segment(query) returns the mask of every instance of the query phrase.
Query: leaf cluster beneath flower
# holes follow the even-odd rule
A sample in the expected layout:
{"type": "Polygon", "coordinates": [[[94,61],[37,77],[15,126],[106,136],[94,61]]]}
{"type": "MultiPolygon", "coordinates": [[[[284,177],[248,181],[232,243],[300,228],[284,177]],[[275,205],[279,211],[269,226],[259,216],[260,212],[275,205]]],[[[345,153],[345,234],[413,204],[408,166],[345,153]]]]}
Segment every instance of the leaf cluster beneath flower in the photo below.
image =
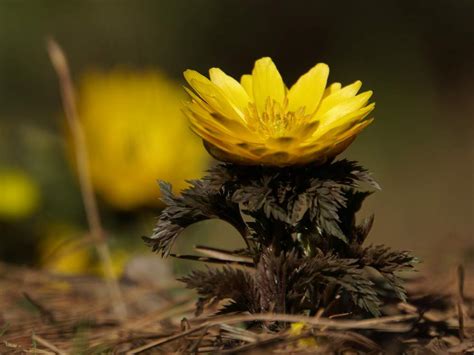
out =
{"type": "Polygon", "coordinates": [[[163,199],[167,206],[163,211],[152,236],[145,240],[154,250],[166,255],[224,265],[223,267],[194,272],[181,280],[199,292],[198,312],[206,305],[221,301],[228,301],[219,312],[276,312],[314,314],[322,310],[326,316],[343,313],[380,315],[382,304],[389,299],[405,300],[403,284],[396,272],[412,268],[416,260],[406,252],[397,252],[383,246],[362,246],[373,224],[373,215],[357,224],[355,216],[363,201],[371,192],[358,190],[363,183],[374,189],[380,188],[368,172],[355,162],[341,160],[316,167],[297,167],[279,168],[217,164],[204,179],[190,181],[190,187],[177,196],[173,195],[170,184],[161,183],[163,199]],[[226,221],[238,230],[246,244],[246,249],[230,251],[212,250],[212,257],[172,254],[171,249],[177,238],[187,226],[203,220],[216,218],[226,221]]]}

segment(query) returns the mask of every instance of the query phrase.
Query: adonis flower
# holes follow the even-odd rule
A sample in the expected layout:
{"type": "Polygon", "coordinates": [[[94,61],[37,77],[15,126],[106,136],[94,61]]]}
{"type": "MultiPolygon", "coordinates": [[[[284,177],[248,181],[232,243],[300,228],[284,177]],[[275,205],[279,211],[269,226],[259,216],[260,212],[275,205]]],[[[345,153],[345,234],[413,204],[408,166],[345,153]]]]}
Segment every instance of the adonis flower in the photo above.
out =
{"type": "Polygon", "coordinates": [[[79,93],[79,109],[89,152],[89,158],[92,182],[97,192],[111,205],[120,209],[127,210],[159,203],[156,178],[168,180],[179,189],[186,187],[185,180],[199,177],[208,166],[209,159],[200,148],[202,143],[189,129],[180,109],[185,95],[178,84],[156,71],[137,71],[118,69],[108,72],[90,72],[83,77],[79,93]]]}
{"type": "Polygon", "coordinates": [[[187,90],[191,97],[184,110],[189,118],[193,131],[203,139],[210,154],[219,160],[252,165],[258,164],[276,166],[301,165],[311,163],[323,163],[333,158],[349,146],[355,138],[373,119],[366,118],[374,108],[375,103],[367,104],[373,92],[369,91],[358,94],[362,83],[358,81],[344,87],[339,83],[327,84],[329,69],[326,64],[319,63],[298,79],[292,87],[288,89],[271,58],[266,57],[256,61],[252,74],[242,75],[240,82],[227,75],[220,68],[210,68],[210,79],[192,70],[185,71],[184,76],[193,90],[187,90]]]}
{"type": "MultiPolygon", "coordinates": [[[[384,315],[394,299],[405,301],[407,296],[398,272],[412,269],[417,259],[404,251],[396,251],[384,246],[363,246],[373,224],[373,216],[358,222],[356,214],[363,201],[372,191],[361,191],[358,186],[365,185],[375,190],[380,188],[369,172],[356,162],[343,159],[333,161],[372,120],[368,116],[375,106],[369,102],[372,91],[357,94],[362,84],[358,81],[345,87],[338,83],[327,85],[329,70],[326,64],[317,64],[288,90],[270,57],[256,61],[252,74],[242,76],[240,83],[217,68],[210,69],[210,79],[188,69],[184,74],[192,89],[187,91],[191,97],[184,110],[189,118],[192,128],[203,140],[209,152],[216,158],[230,163],[216,164],[202,179],[192,181],[179,197],[174,194],[169,183],[160,183],[165,205],[151,236],[145,242],[161,255],[221,265],[203,270],[196,270],[179,279],[199,294],[195,313],[207,312],[232,313],[282,313],[304,315],[318,314],[329,318],[346,311],[354,320],[384,315]],[[245,247],[233,250],[202,246],[195,248],[201,255],[173,253],[175,242],[191,224],[218,218],[232,225],[244,241],[245,247]],[[374,269],[384,282],[373,283],[374,269]]],[[[314,332],[312,325],[301,318],[289,328],[287,336],[298,338],[298,350],[332,352],[333,338],[314,332]]],[[[281,322],[267,322],[256,317],[254,322],[271,331],[279,331],[286,325],[281,322]]]]}

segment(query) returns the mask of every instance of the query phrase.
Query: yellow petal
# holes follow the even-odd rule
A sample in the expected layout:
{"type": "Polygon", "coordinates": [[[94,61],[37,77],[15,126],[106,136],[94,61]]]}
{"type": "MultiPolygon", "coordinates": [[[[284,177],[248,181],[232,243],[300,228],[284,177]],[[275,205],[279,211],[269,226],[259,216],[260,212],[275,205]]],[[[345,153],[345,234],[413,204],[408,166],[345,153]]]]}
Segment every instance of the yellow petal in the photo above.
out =
{"type": "Polygon", "coordinates": [[[223,91],[206,77],[193,70],[187,70],[183,73],[185,78],[191,86],[202,99],[216,111],[229,118],[237,120],[243,120],[244,118],[243,114],[237,107],[229,101],[223,91]]]}
{"type": "Polygon", "coordinates": [[[209,71],[211,81],[222,90],[228,99],[229,99],[242,113],[249,103],[249,97],[247,93],[238,81],[224,73],[221,69],[217,68],[211,68],[209,71]]]}
{"type": "Polygon", "coordinates": [[[315,66],[305,74],[299,78],[297,82],[292,86],[288,94],[288,111],[295,112],[301,107],[305,107],[305,114],[312,114],[316,109],[320,101],[325,89],[329,72],[329,68],[326,64],[320,63],[315,66]]]}
{"type": "MultiPolygon", "coordinates": [[[[357,81],[353,83],[344,87],[344,88],[337,90],[323,99],[316,113],[316,117],[320,115],[327,111],[336,105],[347,99],[356,95],[362,85],[362,81],[357,81]]],[[[336,85],[333,89],[337,89],[336,85]]]]}
{"type": "Polygon", "coordinates": [[[262,157],[259,155],[254,155],[254,153],[245,150],[253,147],[246,147],[240,151],[244,153],[238,154],[231,146],[229,151],[227,151],[221,147],[216,146],[207,142],[203,142],[206,149],[213,157],[221,161],[232,162],[241,165],[259,165],[262,157]]]}
{"type": "Polygon", "coordinates": [[[256,61],[252,74],[253,78],[253,94],[258,113],[262,114],[265,110],[267,99],[274,100],[282,106],[285,98],[285,87],[282,78],[275,65],[269,57],[265,57],[256,61]]]}
{"type": "Polygon", "coordinates": [[[317,129],[320,123],[319,121],[311,120],[313,121],[308,121],[301,125],[291,132],[292,135],[298,137],[298,139],[300,143],[308,138],[308,137],[313,135],[313,134],[317,129]]]}
{"type": "Polygon", "coordinates": [[[195,81],[200,81],[206,83],[210,82],[210,80],[208,78],[196,71],[194,70],[188,69],[184,71],[183,75],[188,83],[192,86],[192,82],[195,81]]]}
{"type": "Polygon", "coordinates": [[[333,142],[332,147],[326,153],[331,156],[335,156],[339,154],[347,148],[355,139],[360,132],[374,120],[373,118],[366,120],[355,125],[350,129],[343,134],[339,135],[333,142]]]}
{"type": "Polygon", "coordinates": [[[234,142],[224,135],[224,136],[219,135],[217,136],[205,130],[198,126],[192,125],[191,126],[192,131],[203,139],[207,142],[228,153],[230,156],[235,155],[244,159],[244,160],[255,161],[258,157],[253,154],[247,149],[240,147],[241,142],[234,142]]]}
{"type": "Polygon", "coordinates": [[[375,102],[369,105],[351,113],[346,115],[339,118],[330,125],[324,125],[321,123],[319,128],[312,137],[313,140],[321,140],[321,143],[326,140],[333,140],[337,136],[342,134],[350,129],[355,125],[363,121],[367,115],[375,108],[375,102]]]}
{"type": "Polygon", "coordinates": [[[352,97],[344,101],[333,107],[326,112],[322,115],[317,117],[320,122],[320,126],[321,128],[332,125],[341,119],[350,114],[358,110],[364,106],[368,101],[372,95],[372,91],[368,91],[353,97],[352,97]]]}
{"type": "Polygon", "coordinates": [[[244,76],[243,74],[240,81],[243,88],[244,88],[252,102],[254,100],[253,93],[253,86],[252,75],[248,74],[245,74],[244,76]]]}
{"type": "Polygon", "coordinates": [[[186,87],[184,87],[184,89],[189,95],[192,99],[192,101],[190,102],[188,101],[184,102],[184,105],[197,105],[207,111],[211,111],[213,109],[195,93],[190,89],[186,87]]]}
{"type": "Polygon", "coordinates": [[[341,83],[337,82],[334,83],[333,83],[328,87],[327,87],[323,95],[323,98],[325,98],[330,95],[333,94],[341,89],[341,83]]]}
{"type": "Polygon", "coordinates": [[[369,125],[373,122],[374,118],[370,118],[363,121],[355,125],[349,130],[343,134],[338,137],[336,141],[336,145],[339,144],[339,143],[359,134],[365,127],[369,125]]]}
{"type": "Polygon", "coordinates": [[[198,104],[193,102],[194,103],[188,103],[187,108],[183,110],[185,114],[189,117],[189,113],[198,120],[198,124],[205,127],[220,131],[226,134],[241,137],[241,139],[252,139],[254,135],[241,122],[234,120],[228,118],[224,116],[217,113],[211,113],[207,110],[202,107],[198,104]]]}
{"type": "Polygon", "coordinates": [[[185,115],[188,117],[190,125],[192,130],[204,139],[208,139],[209,136],[216,140],[225,141],[229,144],[237,144],[242,142],[242,139],[226,132],[217,127],[215,127],[205,124],[201,118],[193,112],[189,110],[184,110],[185,115]]]}

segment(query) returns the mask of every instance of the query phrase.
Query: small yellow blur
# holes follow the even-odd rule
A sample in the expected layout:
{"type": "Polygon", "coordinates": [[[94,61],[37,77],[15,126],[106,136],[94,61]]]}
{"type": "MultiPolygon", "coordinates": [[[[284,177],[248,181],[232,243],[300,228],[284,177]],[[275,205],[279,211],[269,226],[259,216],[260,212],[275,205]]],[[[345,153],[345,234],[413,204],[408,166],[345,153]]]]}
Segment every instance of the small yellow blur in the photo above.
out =
{"type": "Polygon", "coordinates": [[[28,217],[36,211],[39,205],[40,199],[40,193],[39,188],[35,181],[28,175],[24,172],[20,170],[0,170],[0,220],[19,220],[28,217]]]}
{"type": "MultiPolygon", "coordinates": [[[[292,323],[289,331],[291,336],[297,336],[302,334],[306,327],[306,324],[301,322],[296,322],[298,323],[292,323]]],[[[298,341],[298,346],[303,347],[314,347],[318,345],[314,337],[306,337],[299,340],[298,341]]]]}
{"type": "MultiPolygon", "coordinates": [[[[92,275],[105,277],[102,266],[95,253],[94,245],[87,241],[83,234],[77,229],[66,224],[57,223],[46,228],[45,236],[41,240],[39,245],[40,257],[40,263],[44,269],[56,274],[67,275],[92,275]]],[[[118,278],[123,274],[126,264],[133,253],[119,248],[112,248],[111,255],[114,276],[118,278]]]]}

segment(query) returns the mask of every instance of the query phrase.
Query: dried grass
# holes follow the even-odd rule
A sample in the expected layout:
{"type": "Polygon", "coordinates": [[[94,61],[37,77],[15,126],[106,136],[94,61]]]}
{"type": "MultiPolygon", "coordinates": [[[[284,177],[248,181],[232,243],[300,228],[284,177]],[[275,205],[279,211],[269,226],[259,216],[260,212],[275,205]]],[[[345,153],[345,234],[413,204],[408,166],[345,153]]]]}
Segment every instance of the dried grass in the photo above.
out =
{"type": "Polygon", "coordinates": [[[197,318],[193,316],[195,296],[174,283],[160,289],[121,281],[129,316],[124,322],[117,317],[109,300],[106,286],[100,279],[89,277],[69,277],[53,275],[46,272],[0,264],[0,353],[5,354],[35,353],[40,354],[92,354],[107,353],[122,354],[167,353],[171,352],[186,353],[216,352],[221,353],[243,353],[294,352],[329,353],[337,351],[359,351],[368,352],[395,351],[422,352],[467,353],[474,350],[474,300],[474,281],[463,281],[461,271],[457,279],[447,280],[421,278],[408,283],[409,303],[387,305],[391,316],[360,320],[351,320],[349,314],[331,318],[311,317],[283,314],[260,314],[212,315],[212,308],[197,318]],[[284,325],[279,331],[270,331],[260,325],[274,322],[286,325],[295,322],[304,322],[306,326],[301,334],[291,334],[284,325]],[[316,339],[316,347],[309,348],[303,340],[309,337],[316,339]]]}

